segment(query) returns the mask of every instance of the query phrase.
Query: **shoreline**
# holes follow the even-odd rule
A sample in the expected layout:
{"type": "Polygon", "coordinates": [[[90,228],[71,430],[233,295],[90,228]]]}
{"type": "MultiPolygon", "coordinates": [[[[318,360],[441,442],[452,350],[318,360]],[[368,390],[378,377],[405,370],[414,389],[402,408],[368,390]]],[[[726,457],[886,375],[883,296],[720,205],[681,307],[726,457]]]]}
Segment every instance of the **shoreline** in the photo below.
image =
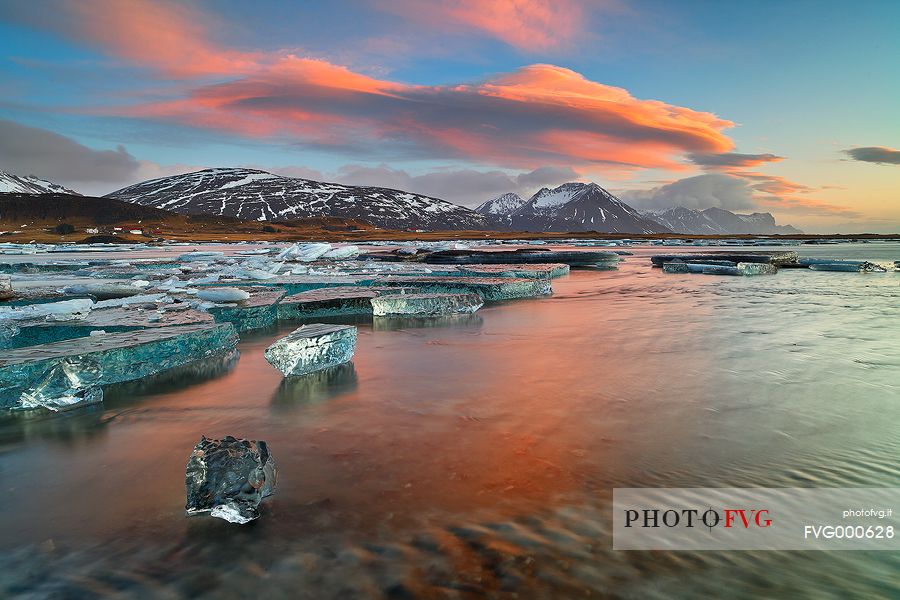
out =
{"type": "MultiPolygon", "coordinates": [[[[343,231],[327,228],[313,228],[297,230],[280,230],[274,233],[259,230],[239,231],[221,229],[194,231],[160,230],[150,234],[136,235],[125,232],[115,232],[115,236],[121,240],[112,243],[131,244],[151,244],[171,242],[210,243],[327,241],[344,242],[465,240],[631,240],[692,240],[763,240],[808,242],[823,241],[900,241],[900,233],[890,234],[863,233],[859,234],[772,234],[695,235],[674,233],[664,234],[639,234],[588,232],[541,232],[450,230],[412,232],[382,229],[343,231]]],[[[82,243],[92,235],[80,230],[68,235],[60,235],[42,227],[37,229],[0,233],[0,243],[12,243],[69,244],[82,243]]]]}

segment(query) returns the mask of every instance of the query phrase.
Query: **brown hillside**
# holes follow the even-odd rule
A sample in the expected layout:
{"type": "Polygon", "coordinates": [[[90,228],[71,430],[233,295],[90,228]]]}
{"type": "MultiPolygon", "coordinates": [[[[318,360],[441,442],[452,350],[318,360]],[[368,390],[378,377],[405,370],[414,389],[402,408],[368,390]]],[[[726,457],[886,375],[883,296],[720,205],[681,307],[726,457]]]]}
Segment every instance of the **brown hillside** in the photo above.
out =
{"type": "Polygon", "coordinates": [[[40,242],[81,241],[97,234],[86,230],[97,229],[99,234],[117,236],[125,241],[149,241],[153,239],[203,240],[306,239],[328,235],[332,237],[373,228],[362,220],[322,217],[275,223],[264,223],[210,215],[184,215],[114,199],[63,194],[0,194],[0,241],[36,241],[40,242]],[[61,235],[54,230],[63,222],[76,228],[73,233],[61,235]],[[140,235],[128,233],[132,230],[142,230],[140,235]]]}

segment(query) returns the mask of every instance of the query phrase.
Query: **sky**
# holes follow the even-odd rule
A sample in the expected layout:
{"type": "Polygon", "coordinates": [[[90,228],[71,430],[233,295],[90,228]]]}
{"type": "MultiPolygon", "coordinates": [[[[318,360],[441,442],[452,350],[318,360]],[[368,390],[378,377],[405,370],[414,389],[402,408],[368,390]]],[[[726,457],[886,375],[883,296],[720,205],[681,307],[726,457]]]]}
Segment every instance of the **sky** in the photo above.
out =
{"type": "Polygon", "coordinates": [[[572,181],[595,181],[640,210],[720,207],[739,212],[765,211],[808,232],[900,232],[900,1],[761,0],[757,2],[622,0],[337,0],[322,2],[114,0],[6,0],[0,4],[0,170],[42,177],[88,194],[104,194],[136,182],[209,167],[252,167],[290,176],[403,189],[473,206],[507,191],[528,196],[541,187],[572,181]]]}

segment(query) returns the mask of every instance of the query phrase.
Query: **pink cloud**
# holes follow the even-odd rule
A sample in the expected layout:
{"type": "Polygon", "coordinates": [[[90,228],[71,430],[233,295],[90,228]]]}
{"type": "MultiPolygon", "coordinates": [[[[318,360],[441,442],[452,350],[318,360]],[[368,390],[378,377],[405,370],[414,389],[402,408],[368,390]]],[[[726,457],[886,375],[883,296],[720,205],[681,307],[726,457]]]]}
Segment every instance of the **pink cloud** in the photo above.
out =
{"type": "Polygon", "coordinates": [[[518,49],[531,52],[552,50],[573,41],[584,34],[584,8],[579,0],[447,0],[443,1],[411,0],[374,0],[374,5],[383,10],[434,29],[455,32],[474,32],[498,39],[518,49]]]}
{"type": "Polygon", "coordinates": [[[172,76],[184,77],[217,74],[231,74],[255,67],[262,54],[243,52],[218,47],[209,41],[205,26],[213,17],[169,0],[150,1],[146,0],[80,0],[64,2],[60,15],[77,34],[106,49],[109,53],[141,65],[157,68],[172,76]]]}

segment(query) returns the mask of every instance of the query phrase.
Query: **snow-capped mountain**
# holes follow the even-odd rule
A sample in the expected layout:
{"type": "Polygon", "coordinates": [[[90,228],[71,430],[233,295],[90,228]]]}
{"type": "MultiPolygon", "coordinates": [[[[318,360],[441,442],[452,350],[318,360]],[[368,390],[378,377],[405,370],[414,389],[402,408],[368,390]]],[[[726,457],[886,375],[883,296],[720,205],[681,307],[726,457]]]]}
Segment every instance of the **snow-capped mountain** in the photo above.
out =
{"type": "Polygon", "coordinates": [[[387,188],[351,186],[276,175],[264,171],[239,168],[216,168],[142,182],[111,193],[108,197],[185,214],[208,214],[230,216],[248,220],[271,221],[326,216],[361,219],[379,227],[395,229],[486,229],[490,227],[485,216],[472,210],[440,199],[387,188]]]}
{"type": "Polygon", "coordinates": [[[39,178],[33,175],[23,176],[19,176],[2,171],[0,171],[0,193],[19,193],[34,194],[57,193],[81,195],[74,191],[54,183],[39,178]]]}
{"type": "Polygon", "coordinates": [[[699,235],[758,234],[766,235],[777,234],[795,234],[803,232],[789,225],[780,226],[776,224],[774,217],[769,213],[738,214],[718,207],[714,207],[703,210],[695,210],[677,206],[658,213],[648,213],[644,215],[658,222],[676,233],[699,235]]]}
{"type": "Polygon", "coordinates": [[[574,182],[564,184],[552,189],[542,188],[526,202],[507,215],[510,229],[524,231],[594,231],[606,233],[667,233],[668,229],[655,221],[648,219],[595,183],[581,183],[574,182]]]}
{"type": "Polygon", "coordinates": [[[527,202],[515,193],[506,193],[487,201],[478,206],[474,210],[482,214],[488,215],[503,216],[509,215],[527,202]]]}

